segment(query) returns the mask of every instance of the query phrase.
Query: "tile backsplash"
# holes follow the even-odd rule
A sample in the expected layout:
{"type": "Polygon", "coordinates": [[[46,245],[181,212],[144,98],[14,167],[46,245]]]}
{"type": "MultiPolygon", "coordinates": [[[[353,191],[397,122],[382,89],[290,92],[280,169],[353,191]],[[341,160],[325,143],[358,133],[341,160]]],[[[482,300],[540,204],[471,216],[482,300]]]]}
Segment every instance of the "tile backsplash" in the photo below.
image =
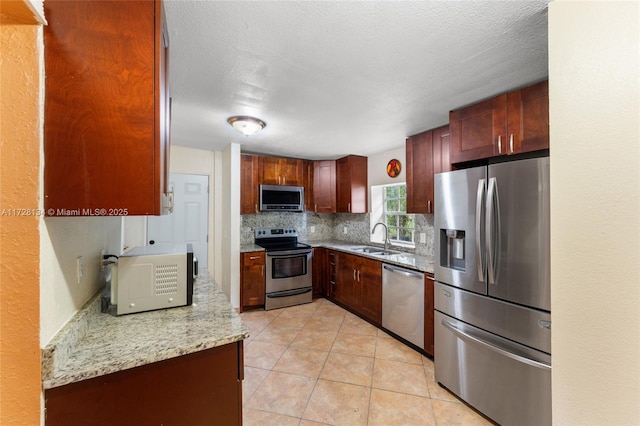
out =
{"type": "MultiPolygon", "coordinates": [[[[265,213],[242,215],[241,228],[241,244],[251,244],[254,240],[254,229],[261,227],[292,227],[297,229],[300,241],[307,242],[334,240],[358,244],[370,244],[370,217],[369,213],[361,214],[338,213],[334,214],[265,212],[265,213]],[[310,232],[313,225],[315,232],[310,232]],[[346,226],[347,234],[343,233],[346,226]]],[[[434,257],[434,242],[433,215],[415,214],[416,232],[416,249],[400,249],[420,255],[434,257]],[[426,243],[419,243],[419,233],[426,233],[426,243]]]]}

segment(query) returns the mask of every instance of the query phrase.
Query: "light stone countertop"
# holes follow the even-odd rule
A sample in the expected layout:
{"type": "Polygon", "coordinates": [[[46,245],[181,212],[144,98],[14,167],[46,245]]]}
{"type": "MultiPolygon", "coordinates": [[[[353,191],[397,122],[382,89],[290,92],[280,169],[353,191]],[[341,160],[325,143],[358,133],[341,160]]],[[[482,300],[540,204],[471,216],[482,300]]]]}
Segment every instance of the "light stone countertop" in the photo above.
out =
{"type": "Polygon", "coordinates": [[[43,388],[47,389],[144,365],[236,342],[249,337],[249,331],[229,302],[226,296],[207,271],[203,270],[194,282],[193,304],[189,306],[118,316],[100,312],[101,298],[99,294],[76,314],[42,351],[42,370],[43,388]]]}
{"type": "MultiPolygon", "coordinates": [[[[359,244],[346,242],[335,240],[325,240],[323,241],[301,241],[313,247],[322,247],[334,249],[361,256],[381,261],[390,264],[433,274],[434,272],[434,259],[431,257],[416,255],[412,253],[404,252],[389,256],[383,256],[353,251],[354,247],[373,246],[379,247],[373,244],[359,244]]],[[[253,244],[243,244],[240,249],[241,253],[257,251],[264,251],[264,248],[253,244]]],[[[398,251],[395,247],[391,247],[390,250],[398,251]]]]}
{"type": "Polygon", "coordinates": [[[357,244],[333,240],[327,241],[306,242],[313,247],[323,247],[342,251],[347,253],[374,259],[385,263],[433,274],[434,272],[434,259],[431,257],[416,255],[412,253],[405,252],[401,252],[395,247],[390,247],[389,250],[398,251],[398,254],[383,256],[358,252],[352,250],[356,247],[370,246],[379,247],[379,245],[373,244],[357,244]]]}

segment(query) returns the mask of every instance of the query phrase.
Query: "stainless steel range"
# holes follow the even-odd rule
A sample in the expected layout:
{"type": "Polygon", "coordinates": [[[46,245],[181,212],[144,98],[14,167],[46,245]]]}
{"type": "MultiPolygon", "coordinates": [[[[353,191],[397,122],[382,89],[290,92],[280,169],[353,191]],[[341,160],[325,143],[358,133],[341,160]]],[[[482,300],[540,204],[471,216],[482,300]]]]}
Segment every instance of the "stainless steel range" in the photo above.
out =
{"type": "Polygon", "coordinates": [[[266,286],[265,310],[312,302],[312,249],[309,245],[298,242],[298,232],[293,228],[256,228],[254,243],[266,249],[266,286]]]}

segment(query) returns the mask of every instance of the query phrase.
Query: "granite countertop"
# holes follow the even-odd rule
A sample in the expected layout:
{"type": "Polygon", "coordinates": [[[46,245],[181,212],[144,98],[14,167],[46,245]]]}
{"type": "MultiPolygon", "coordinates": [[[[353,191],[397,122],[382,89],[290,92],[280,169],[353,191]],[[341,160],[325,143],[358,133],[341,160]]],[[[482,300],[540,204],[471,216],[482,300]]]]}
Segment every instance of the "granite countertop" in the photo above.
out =
{"type": "Polygon", "coordinates": [[[372,246],[379,247],[379,245],[373,244],[358,244],[332,240],[328,241],[306,242],[313,247],[323,247],[343,251],[348,253],[373,259],[398,266],[433,274],[434,272],[434,260],[432,257],[422,256],[406,252],[401,252],[395,247],[390,247],[390,250],[398,251],[398,254],[384,256],[353,251],[354,247],[372,246]]]}
{"type": "Polygon", "coordinates": [[[117,317],[100,311],[101,298],[99,294],[76,314],[42,351],[42,370],[43,388],[47,389],[199,351],[239,341],[249,337],[249,331],[229,302],[226,296],[205,269],[194,282],[193,304],[189,306],[132,314],[117,317]]]}
{"type": "MultiPolygon", "coordinates": [[[[388,256],[383,256],[353,251],[354,247],[371,246],[375,246],[372,244],[359,244],[333,240],[326,241],[306,241],[305,243],[315,247],[323,247],[338,250],[357,255],[381,261],[385,263],[391,264],[433,274],[434,272],[434,260],[432,257],[416,255],[412,253],[404,252],[388,256]]],[[[260,251],[264,251],[264,248],[254,244],[242,244],[240,249],[241,253],[260,251]]],[[[395,247],[391,248],[395,251],[397,251],[395,247]]]]}

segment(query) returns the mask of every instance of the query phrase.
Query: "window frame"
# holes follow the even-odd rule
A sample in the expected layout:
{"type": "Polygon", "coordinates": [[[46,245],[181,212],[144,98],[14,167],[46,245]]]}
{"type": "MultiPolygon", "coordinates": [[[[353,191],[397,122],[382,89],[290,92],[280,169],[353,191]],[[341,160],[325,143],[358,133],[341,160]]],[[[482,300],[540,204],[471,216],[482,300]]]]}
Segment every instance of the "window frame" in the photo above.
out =
{"type": "Polygon", "coordinates": [[[408,214],[406,211],[406,183],[401,183],[385,185],[384,184],[382,194],[382,207],[383,221],[387,227],[389,243],[395,245],[411,247],[415,247],[415,236],[416,232],[415,221],[415,214],[408,214]],[[398,188],[404,187],[404,197],[400,196],[402,192],[399,188],[395,197],[387,197],[387,189],[390,187],[396,187],[398,188]],[[411,241],[400,240],[400,230],[409,230],[411,233],[411,241]],[[398,201],[398,211],[387,211],[387,201],[398,201]],[[413,227],[409,227],[401,226],[401,219],[399,218],[405,216],[409,216],[413,227]],[[388,216],[396,216],[396,225],[390,225],[387,221],[388,216]],[[404,211],[400,209],[403,199],[405,208],[404,211]],[[393,235],[392,229],[396,230],[394,239],[390,236],[393,235]]]}

